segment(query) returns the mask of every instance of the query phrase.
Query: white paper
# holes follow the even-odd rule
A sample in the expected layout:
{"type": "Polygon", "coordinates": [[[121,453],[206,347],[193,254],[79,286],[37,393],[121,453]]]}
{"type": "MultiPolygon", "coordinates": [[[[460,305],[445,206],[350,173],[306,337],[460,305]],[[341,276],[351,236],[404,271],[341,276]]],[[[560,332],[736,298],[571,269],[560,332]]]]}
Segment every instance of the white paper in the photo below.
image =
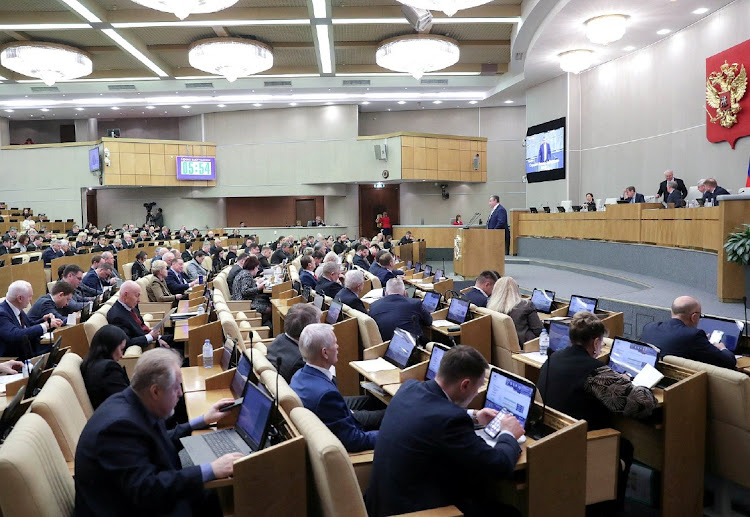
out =
{"type": "Polygon", "coordinates": [[[664,376],[663,374],[649,364],[645,364],[643,368],[636,377],[632,381],[633,385],[653,388],[664,376]]]}
{"type": "Polygon", "coordinates": [[[66,324],[69,326],[71,326],[75,325],[77,321],[76,314],[77,313],[72,313],[67,316],[67,320],[66,324]]]}
{"type": "Polygon", "coordinates": [[[446,320],[433,320],[432,326],[439,328],[455,326],[457,325],[456,323],[446,320]]]}
{"type": "Polygon", "coordinates": [[[383,293],[382,289],[373,289],[367,293],[363,296],[362,297],[363,300],[375,300],[379,299],[383,297],[383,293]]]}
{"type": "Polygon", "coordinates": [[[434,284],[432,283],[422,283],[418,286],[423,290],[431,290],[434,288],[434,284]]]}
{"type": "Polygon", "coordinates": [[[0,385],[3,385],[3,392],[4,390],[4,385],[18,380],[23,378],[24,377],[24,373],[16,373],[18,374],[4,375],[0,375],[0,385]]]}
{"type": "Polygon", "coordinates": [[[538,352],[527,352],[522,354],[520,354],[534,361],[541,363],[545,363],[548,357],[547,355],[544,355],[538,352]]]}
{"type": "Polygon", "coordinates": [[[371,360],[355,361],[351,363],[355,365],[360,369],[368,373],[380,371],[391,370],[396,369],[396,366],[390,363],[381,357],[371,360]]]}

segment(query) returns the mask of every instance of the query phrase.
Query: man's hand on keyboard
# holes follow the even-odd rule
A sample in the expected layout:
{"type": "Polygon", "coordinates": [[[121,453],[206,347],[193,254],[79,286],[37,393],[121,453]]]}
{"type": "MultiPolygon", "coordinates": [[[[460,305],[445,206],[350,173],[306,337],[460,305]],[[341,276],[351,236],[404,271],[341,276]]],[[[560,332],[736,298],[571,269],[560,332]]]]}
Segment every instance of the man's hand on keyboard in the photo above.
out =
{"type": "Polygon", "coordinates": [[[215,478],[220,479],[228,477],[233,474],[233,462],[238,459],[244,456],[240,453],[230,453],[222,456],[212,462],[211,465],[215,478]]]}

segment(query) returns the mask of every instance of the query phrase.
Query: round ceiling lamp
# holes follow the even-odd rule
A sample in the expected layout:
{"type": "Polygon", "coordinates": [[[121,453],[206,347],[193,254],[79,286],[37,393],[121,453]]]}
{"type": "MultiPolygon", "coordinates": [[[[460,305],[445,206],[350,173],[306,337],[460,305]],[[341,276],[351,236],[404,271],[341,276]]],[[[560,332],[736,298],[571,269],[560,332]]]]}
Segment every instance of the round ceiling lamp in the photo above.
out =
{"type": "Polygon", "coordinates": [[[560,66],[563,71],[566,72],[577,74],[590,67],[593,62],[594,51],[583,49],[575,49],[559,54],[560,66]]]}
{"type": "Polygon", "coordinates": [[[190,65],[195,68],[214,75],[220,75],[226,78],[229,82],[233,82],[239,77],[244,77],[254,75],[269,69],[273,66],[273,53],[271,47],[258,41],[235,38],[214,38],[197,41],[189,47],[188,55],[190,65]]]}
{"type": "Polygon", "coordinates": [[[48,86],[52,86],[55,82],[80,78],[91,74],[93,69],[92,61],[88,54],[76,48],[64,45],[42,42],[25,41],[10,43],[2,46],[0,52],[0,64],[6,68],[23,75],[40,79],[48,86]]]}
{"type": "Polygon", "coordinates": [[[416,8],[422,9],[442,11],[448,16],[454,15],[457,11],[483,5],[488,3],[492,0],[397,0],[401,3],[416,8]]]}
{"type": "Polygon", "coordinates": [[[152,9],[175,14],[181,20],[186,18],[191,14],[201,14],[218,12],[232,6],[238,2],[238,0],[132,0],[136,3],[152,9]]]}
{"type": "Polygon", "coordinates": [[[592,42],[597,44],[606,45],[619,40],[625,35],[627,27],[627,16],[620,14],[613,14],[595,17],[588,20],[584,23],[587,38],[592,42]]]}
{"type": "Polygon", "coordinates": [[[456,41],[446,37],[428,34],[416,34],[392,38],[381,43],[376,52],[376,63],[381,67],[398,72],[407,72],[418,80],[426,73],[444,69],[457,63],[460,56],[460,51],[456,41]]]}

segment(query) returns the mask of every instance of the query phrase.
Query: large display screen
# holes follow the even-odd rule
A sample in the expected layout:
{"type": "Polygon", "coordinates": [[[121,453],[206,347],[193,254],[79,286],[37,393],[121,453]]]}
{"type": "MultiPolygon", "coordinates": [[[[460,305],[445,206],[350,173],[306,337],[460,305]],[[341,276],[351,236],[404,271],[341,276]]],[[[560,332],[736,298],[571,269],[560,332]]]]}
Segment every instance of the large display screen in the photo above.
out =
{"type": "Polygon", "coordinates": [[[101,170],[100,153],[99,146],[96,147],[89,150],[89,168],[90,172],[97,172],[101,170]]]}
{"type": "Polygon", "coordinates": [[[177,156],[177,180],[216,180],[216,166],[214,157],[199,157],[177,156]]]}
{"type": "Polygon", "coordinates": [[[561,179],[565,179],[565,117],[528,128],[526,139],[526,167],[527,181],[530,183],[561,179]]]}

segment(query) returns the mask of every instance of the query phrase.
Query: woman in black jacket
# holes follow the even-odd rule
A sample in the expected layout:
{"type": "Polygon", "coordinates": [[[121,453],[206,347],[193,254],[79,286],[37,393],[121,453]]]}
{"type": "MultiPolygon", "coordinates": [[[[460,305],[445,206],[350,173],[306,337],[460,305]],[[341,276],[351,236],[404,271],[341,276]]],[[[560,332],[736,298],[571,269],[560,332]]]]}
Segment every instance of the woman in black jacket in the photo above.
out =
{"type": "Polygon", "coordinates": [[[145,266],[145,262],[147,255],[145,251],[140,251],[136,256],[131,271],[131,276],[133,281],[137,280],[142,277],[146,276],[148,272],[145,266]]]}
{"type": "Polygon", "coordinates": [[[126,389],[130,384],[125,368],[117,364],[123,355],[127,341],[127,337],[122,329],[113,325],[105,325],[97,331],[93,338],[89,351],[81,365],[81,371],[90,400],[95,409],[110,396],[126,389]]]}

